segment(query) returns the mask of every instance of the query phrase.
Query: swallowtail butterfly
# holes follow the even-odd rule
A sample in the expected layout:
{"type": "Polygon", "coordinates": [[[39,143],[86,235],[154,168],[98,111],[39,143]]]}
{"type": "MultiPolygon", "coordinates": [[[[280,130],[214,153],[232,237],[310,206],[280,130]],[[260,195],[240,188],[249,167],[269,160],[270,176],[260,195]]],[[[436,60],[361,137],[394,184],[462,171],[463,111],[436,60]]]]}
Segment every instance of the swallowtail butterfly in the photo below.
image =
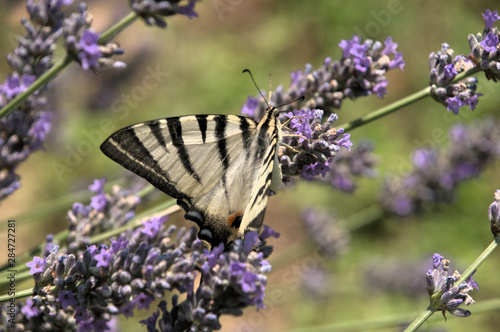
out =
{"type": "Polygon", "coordinates": [[[143,122],[121,129],[110,136],[101,146],[103,153],[127,169],[144,178],[157,188],[177,200],[177,204],[186,211],[185,218],[196,223],[199,228],[199,237],[213,247],[221,243],[228,245],[237,237],[241,238],[247,230],[260,231],[270,191],[276,193],[281,186],[282,176],[278,158],[279,145],[281,138],[281,126],[276,107],[269,107],[260,123],[245,116],[227,115],[197,115],[173,117],[143,122]]]}

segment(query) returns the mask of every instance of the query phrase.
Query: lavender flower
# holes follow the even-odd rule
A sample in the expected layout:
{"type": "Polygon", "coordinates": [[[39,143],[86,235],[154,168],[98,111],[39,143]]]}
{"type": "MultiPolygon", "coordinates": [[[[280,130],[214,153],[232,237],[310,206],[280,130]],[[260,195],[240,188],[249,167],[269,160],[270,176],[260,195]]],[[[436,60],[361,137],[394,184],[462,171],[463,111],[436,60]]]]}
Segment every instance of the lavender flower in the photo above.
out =
{"type": "Polygon", "coordinates": [[[131,219],[134,217],[134,210],[140,201],[139,197],[132,194],[127,190],[122,190],[117,186],[113,186],[110,195],[104,192],[105,177],[99,180],[95,180],[93,184],[88,188],[96,193],[91,199],[90,205],[86,206],[76,202],[67,214],[68,226],[68,235],[67,240],[69,252],[76,254],[85,249],[88,244],[89,237],[126,224],[131,219]]]}
{"type": "Polygon", "coordinates": [[[53,237],[48,237],[44,257],[35,257],[29,265],[35,281],[31,308],[24,307],[24,313],[18,320],[23,327],[31,326],[43,320],[46,327],[65,326],[65,330],[104,330],[111,326],[112,318],[120,313],[131,317],[134,310],[149,309],[155,299],[165,297],[165,292],[176,291],[171,302],[171,309],[167,310],[166,301],[160,302],[159,309],[150,318],[142,322],[150,328],[158,325],[161,331],[206,330],[220,328],[219,317],[224,314],[241,315],[243,308],[254,305],[258,308],[264,308],[263,299],[267,280],[264,274],[270,271],[270,265],[265,259],[272,251],[272,247],[266,245],[266,239],[280,236],[266,225],[260,236],[255,232],[246,233],[244,239],[238,239],[228,251],[224,251],[223,244],[208,251],[197,237],[197,228],[182,228],[176,233],[176,226],[163,227],[166,217],[152,217],[145,221],[141,227],[123,232],[118,239],[112,239],[110,245],[101,244],[84,247],[88,237],[106,230],[120,226],[129,220],[139,199],[114,186],[111,194],[104,192],[105,178],[93,181],[89,188],[97,195],[104,195],[106,203],[102,210],[76,203],[68,213],[71,233],[68,237],[69,248],[60,250],[59,246],[52,243],[53,237]],[[179,303],[178,294],[186,293],[187,299],[179,303]],[[195,279],[200,273],[202,282],[195,287],[195,279]],[[73,234],[78,228],[80,235],[73,234]]]}
{"type": "Polygon", "coordinates": [[[126,65],[123,62],[111,60],[111,56],[120,55],[125,51],[115,43],[109,43],[102,45],[98,44],[99,34],[91,30],[92,17],[87,13],[87,8],[85,3],[80,3],[78,7],[79,13],[73,13],[63,21],[62,33],[63,32],[65,48],[70,56],[81,64],[83,70],[87,70],[91,69],[94,70],[103,66],[110,66],[122,68],[126,65]]]}
{"type": "Polygon", "coordinates": [[[305,270],[301,277],[301,285],[306,296],[316,300],[321,300],[325,298],[332,293],[332,287],[328,277],[328,271],[320,267],[316,266],[305,270]]]}
{"type": "MultiPolygon", "coordinates": [[[[31,22],[23,19],[22,23],[26,31],[26,36],[19,38],[19,46],[6,57],[10,66],[14,69],[14,73],[8,77],[5,83],[0,85],[0,108],[4,106],[14,98],[33,84],[36,78],[42,75],[51,67],[57,39],[65,32],[66,45],[71,46],[69,42],[73,37],[73,47],[67,50],[80,60],[84,69],[95,68],[102,57],[120,53],[119,49],[111,44],[101,47],[96,45],[97,41],[94,34],[86,29],[90,24],[84,5],[80,5],[80,14],[74,14],[70,19],[65,19],[62,10],[64,6],[68,5],[73,1],[67,0],[52,1],[46,0],[34,1],[30,0],[26,3],[31,22]],[[71,32],[83,34],[82,38],[72,35],[71,32]]],[[[19,176],[15,173],[16,167],[33,152],[41,148],[51,127],[51,114],[43,111],[46,101],[38,91],[27,98],[25,102],[11,113],[0,120],[0,199],[4,198],[20,187],[19,176]]]]}
{"type": "MultiPolygon", "coordinates": [[[[385,75],[388,70],[398,68],[402,70],[405,64],[402,57],[402,53],[396,51],[397,45],[390,36],[383,43],[368,39],[363,42],[361,37],[354,35],[351,40],[342,40],[339,44],[343,51],[343,55],[340,61],[334,61],[329,57],[325,59],[323,65],[316,70],[312,70],[312,66],[308,63],[304,71],[297,70],[291,73],[291,84],[287,91],[283,91],[283,86],[278,87],[271,97],[270,103],[274,105],[281,105],[283,111],[292,111],[294,106],[291,102],[304,94],[306,98],[302,108],[307,109],[322,109],[328,112],[328,116],[333,109],[339,109],[345,97],[353,99],[374,94],[381,98],[385,95],[388,82],[385,75]]],[[[247,114],[256,119],[260,119],[265,113],[267,106],[263,98],[259,97],[257,106],[254,98],[250,96],[242,110],[247,114]]]]}
{"type": "Polygon", "coordinates": [[[498,122],[491,119],[485,119],[470,126],[456,125],[449,130],[450,142],[448,148],[441,151],[433,149],[417,149],[411,157],[415,167],[413,171],[398,178],[386,178],[380,199],[383,209],[389,213],[404,216],[426,209],[430,209],[440,202],[451,202],[454,198],[455,189],[460,183],[477,175],[493,160],[500,157],[500,132],[498,122]]]}
{"type": "Polygon", "coordinates": [[[499,43],[499,38],[500,34],[497,27],[493,27],[493,24],[500,19],[497,11],[492,12],[488,9],[483,15],[485,22],[485,27],[482,33],[479,33],[475,36],[470,33],[468,40],[471,51],[470,59],[474,61],[475,65],[482,69],[485,73],[486,78],[496,82],[500,75],[500,53],[498,49],[499,43]]]}
{"type": "Polygon", "coordinates": [[[361,141],[355,146],[353,150],[341,149],[329,165],[331,170],[324,178],[319,178],[317,179],[323,182],[328,183],[333,187],[344,192],[352,192],[357,188],[352,177],[361,177],[359,176],[374,177],[376,174],[375,167],[378,163],[378,158],[373,152],[373,148],[372,144],[366,141],[361,141]]]}
{"type": "Polygon", "coordinates": [[[483,95],[476,92],[478,79],[475,77],[469,77],[454,84],[450,84],[457,74],[468,70],[474,67],[473,62],[463,56],[457,56],[453,59],[453,51],[447,43],[443,43],[440,51],[436,53],[432,52],[429,57],[431,96],[436,100],[446,106],[448,111],[452,111],[454,114],[458,114],[460,106],[469,106],[469,109],[473,111],[478,103],[478,97],[483,95]]]}
{"type": "MultiPolygon", "coordinates": [[[[362,41],[360,37],[354,36],[352,40],[347,41],[343,40],[339,45],[344,52],[341,61],[334,61],[330,58],[326,58],[322,67],[314,72],[308,63],[305,70],[291,73],[292,81],[286,93],[281,85],[271,97],[270,103],[281,107],[283,111],[293,111],[285,115],[290,118],[290,129],[285,129],[283,142],[289,147],[280,148],[280,160],[285,181],[290,181],[291,176],[298,175],[310,181],[319,175],[333,186],[342,190],[352,191],[355,187],[350,178],[354,175],[363,175],[374,174],[369,168],[375,163],[366,146],[356,154],[367,158],[357,164],[367,166],[362,168],[358,167],[357,174],[344,167],[342,172],[336,172],[337,163],[334,158],[342,146],[350,151],[352,144],[349,134],[341,128],[337,130],[331,127],[338,118],[336,114],[331,113],[332,109],[340,108],[342,100],[347,97],[352,99],[373,94],[383,97],[388,83],[384,73],[391,69],[398,68],[402,70],[404,63],[401,52],[396,52],[397,45],[390,37],[385,40],[384,44],[370,40],[362,41]],[[297,103],[291,103],[304,94],[306,98],[303,108],[293,110],[297,103]],[[323,123],[323,116],[328,116],[327,120],[323,123]],[[289,133],[296,137],[285,137],[289,133]],[[327,110],[326,115],[319,107],[327,110]]],[[[268,105],[263,98],[249,97],[242,109],[242,113],[256,119],[261,119],[268,105]]]]}
{"type": "Polygon", "coordinates": [[[268,262],[264,260],[264,252],[246,251],[244,247],[250,247],[258,241],[256,232],[250,232],[245,235],[244,243],[241,239],[237,239],[229,252],[223,252],[223,244],[213,248],[211,252],[205,251],[204,256],[206,260],[201,267],[203,283],[195,290],[191,287],[187,292],[187,300],[177,305],[177,298],[173,299],[173,308],[169,313],[164,305],[159,305],[162,312],[162,320],[159,324],[160,331],[203,330],[220,329],[219,317],[223,314],[230,314],[236,316],[242,315],[242,309],[250,305],[255,305],[259,308],[264,308],[263,300],[265,287],[268,279],[262,274],[270,271],[268,262]],[[173,316],[173,312],[177,312],[177,317],[173,316]]]}
{"type": "Polygon", "coordinates": [[[280,161],[285,181],[289,181],[291,176],[298,175],[311,181],[313,177],[320,174],[324,177],[331,170],[328,166],[332,161],[338,151],[343,147],[349,150],[352,145],[349,139],[351,134],[345,134],[343,129],[336,130],[331,127],[333,123],[338,117],[332,113],[326,122],[322,123],[323,110],[315,110],[303,109],[287,113],[286,116],[291,119],[289,132],[293,135],[283,137],[284,146],[280,147],[280,161]]]}
{"type": "MultiPolygon", "coordinates": [[[[268,231],[259,240],[256,234],[248,233],[243,241],[238,239],[229,252],[223,252],[223,244],[208,251],[196,236],[196,228],[179,230],[177,237],[178,244],[171,242],[175,229],[173,225],[167,229],[163,229],[161,237],[153,241],[139,230],[129,232],[131,242],[120,239],[109,248],[103,245],[90,247],[78,257],[54,252],[47,256],[44,271],[37,271],[34,302],[37,312],[66,313],[75,317],[73,331],[77,326],[79,331],[90,328],[98,330],[105,326],[112,316],[121,313],[130,316],[134,307],[139,310],[148,309],[154,299],[163,297],[165,292],[174,290],[187,294],[187,299],[179,304],[176,295],[172,298],[172,308],[169,312],[164,301],[159,305],[161,311],[156,311],[151,318],[141,322],[149,326],[155,326],[161,312],[159,323],[160,331],[178,331],[196,328],[201,329],[220,329],[219,317],[223,314],[240,315],[243,308],[252,305],[262,309],[265,286],[268,279],[262,274],[270,271],[268,262],[264,260],[264,251],[244,250],[257,244],[257,248],[264,243],[255,243],[274,233],[268,231]],[[40,286],[50,284],[58,285],[57,293],[48,293],[40,286]],[[202,282],[198,288],[194,288],[194,279],[200,271],[202,275],[202,282]]],[[[31,317],[25,316],[23,324],[29,324],[31,317]]]]}
{"type": "Polygon", "coordinates": [[[195,0],[182,1],[182,0],[165,1],[161,0],[160,1],[148,0],[130,0],[130,7],[149,25],[155,25],[162,28],[166,27],[167,25],[166,21],[162,17],[178,14],[184,15],[191,19],[198,16],[194,10],[195,0]],[[181,2],[188,3],[180,6],[181,2]]]}
{"type": "Polygon", "coordinates": [[[459,285],[454,285],[461,277],[458,271],[456,271],[451,275],[449,275],[449,269],[450,261],[445,259],[440,254],[433,254],[433,269],[428,271],[426,277],[427,286],[426,287],[431,300],[431,307],[435,310],[444,312],[448,312],[459,317],[467,317],[471,315],[470,311],[458,307],[463,303],[467,306],[475,302],[468,293],[474,288],[478,289],[478,285],[470,278],[465,282],[463,282],[459,285]]]}
{"type": "Polygon", "coordinates": [[[344,228],[340,226],[333,216],[325,212],[319,212],[313,209],[307,209],[302,214],[302,218],[306,230],[310,237],[319,247],[319,251],[324,255],[331,257],[337,256],[343,253],[349,244],[350,238],[348,231],[344,228]]]}
{"type": "MultiPolygon", "coordinates": [[[[7,59],[9,64],[15,72],[8,77],[5,83],[0,85],[0,108],[5,106],[8,102],[27,89],[37,77],[41,75],[51,67],[55,42],[61,34],[60,26],[63,18],[62,7],[71,1],[27,1],[27,8],[31,22],[23,19],[22,23],[26,31],[26,35],[18,39],[19,44],[13,52],[8,54],[7,59]]],[[[35,93],[28,98],[25,103],[8,115],[0,120],[0,200],[11,194],[20,187],[19,176],[15,173],[17,166],[33,152],[40,149],[51,127],[51,114],[41,111],[46,105],[45,99],[41,97],[39,93],[35,93]]]]}
{"type": "Polygon", "coordinates": [[[384,256],[384,259],[371,259],[363,269],[363,273],[365,282],[368,286],[371,292],[392,293],[404,294],[411,297],[421,296],[423,287],[425,287],[425,280],[422,279],[422,274],[426,272],[428,268],[428,264],[427,260],[419,259],[412,260],[404,259],[386,259],[384,256]]]}
{"type": "MultiPolygon", "coordinates": [[[[52,114],[45,112],[36,112],[27,105],[25,110],[17,110],[5,117],[0,119],[0,200],[11,194],[20,187],[19,177],[15,172],[17,166],[29,156],[33,152],[40,149],[51,127],[50,120],[52,114]]],[[[31,101],[40,105],[45,102],[33,96],[31,101]]],[[[0,86],[0,93],[5,93],[5,89],[0,86]]]]}

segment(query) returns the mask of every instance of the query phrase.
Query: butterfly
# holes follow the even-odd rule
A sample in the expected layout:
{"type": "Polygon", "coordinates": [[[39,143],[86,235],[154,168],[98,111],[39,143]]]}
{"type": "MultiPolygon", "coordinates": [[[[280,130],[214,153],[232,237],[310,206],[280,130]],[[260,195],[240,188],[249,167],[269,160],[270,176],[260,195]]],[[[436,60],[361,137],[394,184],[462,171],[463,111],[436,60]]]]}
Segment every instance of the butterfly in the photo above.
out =
{"type": "Polygon", "coordinates": [[[143,122],[119,130],[106,139],[100,148],[104,154],[127,169],[144,178],[154,186],[168,195],[177,199],[177,204],[185,210],[185,218],[196,223],[199,229],[198,237],[212,247],[222,243],[228,246],[237,238],[242,238],[246,231],[259,231],[262,224],[270,192],[278,192],[282,183],[281,169],[278,158],[279,146],[282,134],[278,108],[269,106],[260,122],[244,116],[230,115],[195,115],[172,117],[143,122]]]}

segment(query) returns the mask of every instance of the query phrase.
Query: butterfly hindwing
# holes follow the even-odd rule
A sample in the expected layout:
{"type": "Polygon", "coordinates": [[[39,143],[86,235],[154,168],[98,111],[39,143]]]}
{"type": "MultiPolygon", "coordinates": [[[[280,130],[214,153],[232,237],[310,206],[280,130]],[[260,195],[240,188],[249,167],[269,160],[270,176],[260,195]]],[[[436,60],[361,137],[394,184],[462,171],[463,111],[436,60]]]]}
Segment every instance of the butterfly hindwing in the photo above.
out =
{"type": "Polygon", "coordinates": [[[106,155],[126,168],[144,178],[156,187],[171,196],[178,199],[178,204],[186,211],[185,218],[195,222],[200,228],[199,237],[213,246],[221,242],[228,243],[248,229],[259,230],[262,222],[271,183],[276,187],[276,173],[279,169],[279,183],[281,179],[281,171],[275,162],[280,134],[274,109],[269,109],[265,117],[259,123],[246,117],[230,115],[199,115],[175,117],[144,122],[120,130],[112,135],[102,144],[101,149],[106,155]]]}
{"type": "Polygon", "coordinates": [[[250,230],[259,231],[262,225],[270,190],[277,192],[281,186],[282,178],[281,170],[278,158],[278,151],[281,134],[280,125],[275,113],[276,109],[272,108],[267,111],[267,115],[259,124],[257,138],[256,140],[261,149],[255,149],[256,155],[255,162],[259,161],[259,172],[255,178],[252,188],[251,196],[245,210],[239,230],[238,236],[242,237],[245,231],[250,230]]]}

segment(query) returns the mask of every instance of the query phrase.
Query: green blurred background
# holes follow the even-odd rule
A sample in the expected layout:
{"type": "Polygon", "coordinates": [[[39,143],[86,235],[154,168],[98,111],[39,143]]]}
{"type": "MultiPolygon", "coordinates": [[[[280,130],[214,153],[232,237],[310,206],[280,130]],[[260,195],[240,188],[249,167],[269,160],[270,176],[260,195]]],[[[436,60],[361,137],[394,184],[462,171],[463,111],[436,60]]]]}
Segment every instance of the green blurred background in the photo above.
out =
{"type": "MultiPolygon", "coordinates": [[[[35,212],[43,204],[86,188],[96,178],[118,179],[126,173],[120,166],[107,159],[98,148],[101,142],[115,130],[137,122],[163,117],[201,113],[238,114],[248,95],[257,95],[250,78],[240,73],[245,68],[251,69],[260,87],[267,90],[269,72],[274,86],[290,84],[289,71],[303,69],[307,62],[318,68],[326,57],[339,58],[341,54],[338,44],[341,39],[350,39],[354,33],[382,41],[391,36],[404,56],[406,64],[403,72],[395,70],[389,73],[388,93],[383,100],[373,96],[354,101],[346,100],[338,113],[341,123],[351,120],[425,87],[428,83],[428,57],[430,52],[437,52],[445,41],[459,54],[469,54],[467,34],[482,32],[485,23],[481,15],[486,9],[499,10],[497,1],[285,1],[215,0],[198,2],[196,10],[200,17],[190,20],[183,16],[167,18],[168,28],[163,30],[137,21],[114,39],[126,50],[121,59],[129,66],[122,70],[104,70],[96,74],[84,72],[74,63],[52,83],[47,95],[51,109],[55,112],[53,128],[42,152],[34,153],[20,168],[22,188],[0,203],[2,219],[16,218],[20,224],[18,234],[18,250],[30,248],[44,240],[46,233],[62,231],[66,226],[65,208],[44,218],[24,222],[20,216],[28,212],[35,212]],[[151,71],[161,72],[153,87],[148,76],[151,71]]],[[[300,220],[301,211],[307,207],[324,208],[338,218],[346,218],[376,202],[384,176],[406,169],[411,151],[432,141],[432,133],[439,129],[445,131],[456,122],[470,123],[489,114],[498,116],[499,88],[481,77],[478,91],[484,94],[474,113],[462,108],[458,116],[448,113],[444,107],[428,98],[387,117],[352,131],[353,144],[368,138],[375,146],[375,151],[380,158],[377,178],[358,180],[358,190],[352,194],[344,194],[320,184],[302,182],[270,199],[266,222],[283,235],[272,242],[276,250],[269,260],[277,266],[269,276],[265,310],[246,309],[243,317],[222,319],[223,331],[274,331],[315,330],[320,326],[403,317],[413,318],[428,305],[424,282],[426,268],[430,267],[432,253],[437,252],[452,260],[452,268],[463,271],[492,240],[487,215],[487,209],[500,182],[497,161],[476,179],[460,185],[455,205],[439,205],[437,210],[404,220],[386,218],[352,233],[349,249],[339,258],[324,261],[297,249],[310,242],[300,220]],[[419,296],[401,292],[401,284],[379,289],[367,282],[366,271],[375,265],[386,266],[422,265],[427,264],[419,277],[423,285],[419,296]],[[316,298],[300,287],[300,274],[317,265],[324,267],[328,273],[323,296],[316,298]]],[[[449,316],[446,324],[439,313],[421,330],[444,331],[496,331],[500,325],[498,310],[483,313],[471,305],[472,316],[464,319],[449,316]]],[[[3,1],[0,5],[2,36],[0,40],[3,59],[12,49],[15,36],[23,33],[19,20],[26,15],[23,1],[3,1]]],[[[494,253],[474,276],[482,291],[470,293],[477,302],[499,298],[500,253],[494,253]]],[[[93,29],[101,31],[128,13],[127,1],[88,1],[89,11],[94,17],[93,29]]],[[[139,329],[138,318],[149,314],[140,312],[133,318],[120,321],[124,331],[139,329]]],[[[400,331],[406,325],[403,321],[400,326],[380,328],[379,331],[400,331]]],[[[4,60],[0,65],[4,78],[10,70],[4,60]]],[[[158,195],[159,202],[166,196],[158,195]]]]}

